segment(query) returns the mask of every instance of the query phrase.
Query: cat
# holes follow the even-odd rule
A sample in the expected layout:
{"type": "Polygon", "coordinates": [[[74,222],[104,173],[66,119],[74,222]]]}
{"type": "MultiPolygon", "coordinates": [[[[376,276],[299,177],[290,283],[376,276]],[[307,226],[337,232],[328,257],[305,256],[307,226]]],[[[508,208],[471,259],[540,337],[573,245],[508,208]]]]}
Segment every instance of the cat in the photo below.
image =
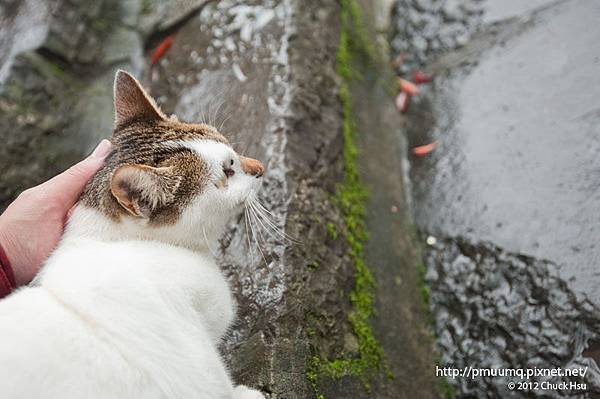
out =
{"type": "Polygon", "coordinates": [[[260,399],[265,397],[258,391],[233,383],[216,347],[234,318],[235,306],[230,288],[210,252],[210,243],[218,239],[229,219],[239,213],[260,187],[264,168],[260,161],[236,154],[222,134],[210,125],[185,123],[164,115],[133,75],[121,70],[116,73],[114,88],[115,128],[111,141],[113,146],[104,166],[87,185],[67,224],[64,237],[31,285],[20,289],[0,302],[0,397],[7,398],[206,398],[260,399]]]}

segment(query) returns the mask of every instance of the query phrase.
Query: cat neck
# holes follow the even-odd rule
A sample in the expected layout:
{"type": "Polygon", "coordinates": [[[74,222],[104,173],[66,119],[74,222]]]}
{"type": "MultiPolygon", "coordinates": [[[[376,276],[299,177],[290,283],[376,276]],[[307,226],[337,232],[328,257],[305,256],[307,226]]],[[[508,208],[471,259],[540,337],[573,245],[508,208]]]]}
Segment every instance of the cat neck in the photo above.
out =
{"type": "Polygon", "coordinates": [[[70,216],[61,245],[74,243],[82,239],[90,239],[104,242],[127,241],[157,241],[204,254],[212,254],[218,246],[218,242],[221,232],[210,228],[201,228],[197,231],[189,231],[193,226],[180,225],[154,226],[147,225],[147,221],[129,218],[118,221],[113,220],[97,210],[83,205],[78,205],[70,216]]]}

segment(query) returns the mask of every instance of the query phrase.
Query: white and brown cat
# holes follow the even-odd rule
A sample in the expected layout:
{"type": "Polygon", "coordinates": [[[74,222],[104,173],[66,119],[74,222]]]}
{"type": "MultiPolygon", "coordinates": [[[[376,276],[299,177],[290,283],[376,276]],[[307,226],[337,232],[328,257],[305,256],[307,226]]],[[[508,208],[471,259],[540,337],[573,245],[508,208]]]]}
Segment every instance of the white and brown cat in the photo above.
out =
{"type": "Polygon", "coordinates": [[[0,302],[0,396],[4,398],[208,398],[264,398],[260,392],[233,383],[216,348],[235,315],[235,306],[230,289],[209,251],[209,244],[216,241],[230,218],[239,212],[260,186],[263,167],[259,161],[238,155],[215,128],[205,124],[187,124],[165,116],[134,78],[126,72],[118,71],[114,88],[116,119],[112,150],[103,169],[90,181],[70,219],[62,242],[50,257],[32,285],[19,290],[0,302]]]}

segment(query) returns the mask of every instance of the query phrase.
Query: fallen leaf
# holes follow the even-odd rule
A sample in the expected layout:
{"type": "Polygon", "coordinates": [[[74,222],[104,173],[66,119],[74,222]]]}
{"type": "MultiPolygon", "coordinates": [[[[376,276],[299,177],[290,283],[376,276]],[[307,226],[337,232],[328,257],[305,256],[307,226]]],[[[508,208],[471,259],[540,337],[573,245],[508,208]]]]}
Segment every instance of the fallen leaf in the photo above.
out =
{"type": "Polygon", "coordinates": [[[401,91],[397,96],[395,101],[396,107],[397,108],[399,112],[404,113],[407,111],[409,103],[409,95],[405,92],[401,91]]]}
{"type": "Polygon", "coordinates": [[[415,84],[407,80],[398,77],[398,81],[400,86],[401,91],[405,92],[410,95],[414,95],[419,93],[420,91],[419,87],[415,84]]]}
{"type": "Polygon", "coordinates": [[[420,146],[414,147],[412,150],[413,154],[417,156],[425,156],[432,152],[433,150],[437,148],[438,144],[439,144],[437,140],[428,144],[420,146]]]}
{"type": "Polygon", "coordinates": [[[420,84],[427,83],[431,82],[434,78],[430,75],[422,71],[418,70],[414,72],[413,79],[415,83],[420,84]]]}
{"type": "Polygon", "coordinates": [[[167,36],[156,48],[153,53],[151,59],[151,64],[152,66],[156,64],[165,54],[170,48],[173,44],[174,39],[173,36],[167,36]]]}

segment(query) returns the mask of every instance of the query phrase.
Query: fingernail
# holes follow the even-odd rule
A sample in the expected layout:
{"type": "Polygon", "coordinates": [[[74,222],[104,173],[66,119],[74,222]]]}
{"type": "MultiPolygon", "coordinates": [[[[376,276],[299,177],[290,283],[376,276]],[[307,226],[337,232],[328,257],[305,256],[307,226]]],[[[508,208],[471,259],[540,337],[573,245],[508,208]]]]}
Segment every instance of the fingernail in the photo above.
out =
{"type": "Polygon", "coordinates": [[[108,155],[110,151],[112,146],[110,141],[106,139],[103,139],[97,146],[92,153],[91,156],[95,158],[104,158],[108,155]]]}

